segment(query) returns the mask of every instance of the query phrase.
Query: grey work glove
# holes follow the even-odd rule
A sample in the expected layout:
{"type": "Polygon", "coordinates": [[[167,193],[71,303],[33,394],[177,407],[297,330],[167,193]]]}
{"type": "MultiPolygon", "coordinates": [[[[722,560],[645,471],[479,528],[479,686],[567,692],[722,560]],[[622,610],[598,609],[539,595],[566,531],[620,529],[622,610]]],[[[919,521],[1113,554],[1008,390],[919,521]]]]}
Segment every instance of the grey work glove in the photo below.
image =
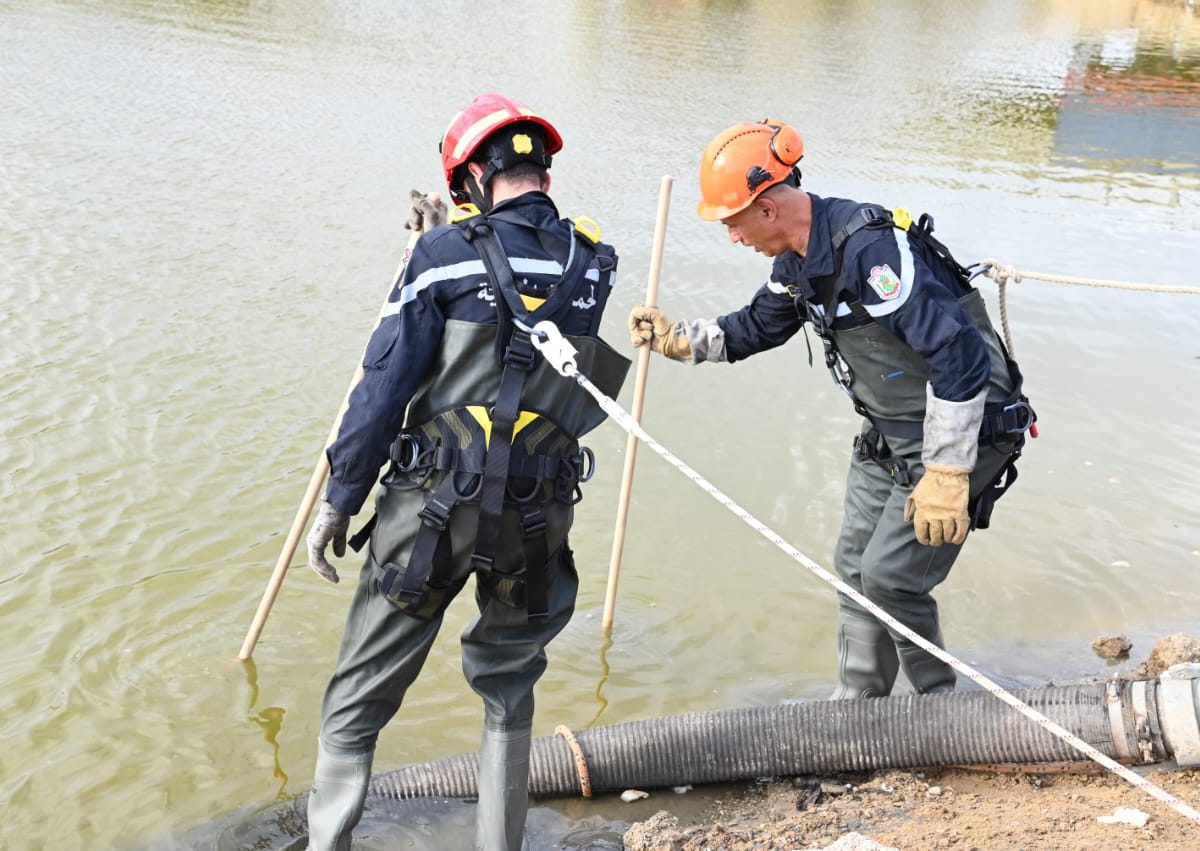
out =
{"type": "Polygon", "coordinates": [[[310,567],[323,578],[335,584],[339,582],[338,574],[325,555],[326,547],[332,542],[334,556],[341,557],[345,555],[346,547],[346,537],[350,522],[350,516],[335,510],[329,502],[322,500],[318,516],[309,533],[307,540],[310,567]]]}
{"type": "Polygon", "coordinates": [[[423,234],[445,223],[447,211],[445,203],[437,193],[423,193],[415,189],[410,192],[412,203],[406,224],[406,228],[423,234]]]}

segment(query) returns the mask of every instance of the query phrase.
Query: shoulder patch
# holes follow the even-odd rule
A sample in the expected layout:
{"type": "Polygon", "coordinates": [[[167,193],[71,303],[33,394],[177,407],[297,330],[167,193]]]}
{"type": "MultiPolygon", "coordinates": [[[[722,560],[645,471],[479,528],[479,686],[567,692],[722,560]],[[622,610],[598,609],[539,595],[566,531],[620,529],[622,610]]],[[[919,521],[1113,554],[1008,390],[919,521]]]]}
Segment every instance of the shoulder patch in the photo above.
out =
{"type": "Polygon", "coordinates": [[[887,263],[883,265],[872,267],[867,282],[879,295],[883,300],[890,300],[896,298],[901,293],[901,280],[887,263]]]}

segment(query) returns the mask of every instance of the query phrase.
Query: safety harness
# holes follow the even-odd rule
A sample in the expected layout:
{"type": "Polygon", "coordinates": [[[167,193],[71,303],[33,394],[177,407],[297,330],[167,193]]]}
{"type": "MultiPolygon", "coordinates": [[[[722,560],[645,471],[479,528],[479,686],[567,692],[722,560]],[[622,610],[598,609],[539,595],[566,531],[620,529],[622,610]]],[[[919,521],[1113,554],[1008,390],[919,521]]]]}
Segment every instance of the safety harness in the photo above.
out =
{"type": "MultiPolygon", "coordinates": [[[[581,497],[579,485],[592,477],[595,457],[547,418],[537,427],[529,425],[538,415],[521,409],[523,392],[537,356],[529,335],[533,324],[544,319],[559,322],[583,287],[599,235],[586,226],[574,228],[563,273],[544,299],[520,294],[510,263],[489,220],[499,220],[530,228],[528,220],[503,209],[484,217],[476,211],[454,221],[479,255],[496,298],[497,320],[495,352],[501,368],[499,387],[490,408],[470,405],[442,412],[421,427],[401,433],[389,451],[393,471],[403,475],[412,486],[430,490],[419,516],[420,523],[406,568],[373,562],[380,592],[406,611],[419,614],[432,590],[446,588],[453,582],[453,560],[447,528],[456,505],[478,503],[478,524],[470,564],[505,601],[525,608],[530,619],[547,617],[549,551],[546,518],[541,506],[550,498],[573,506],[581,497]],[[522,537],[524,569],[503,571],[496,565],[496,548],[505,504],[517,507],[522,537]],[[537,447],[546,451],[514,452],[514,437],[524,428],[521,447],[537,447]],[[483,429],[473,428],[461,417],[470,415],[483,429]]],[[[375,518],[350,542],[361,547],[375,518]]],[[[553,237],[538,229],[539,239],[547,246],[553,237]]],[[[596,309],[593,327],[598,325],[601,311],[596,309]]]]}
{"type": "MultiPolygon", "coordinates": [[[[834,273],[819,288],[820,309],[801,294],[792,292],[796,308],[810,323],[822,341],[825,364],[835,382],[850,398],[856,411],[871,423],[871,428],[855,437],[854,450],[859,460],[872,460],[880,466],[900,485],[909,486],[914,481],[905,459],[894,454],[886,442],[887,437],[917,440],[923,439],[923,421],[887,419],[874,415],[853,391],[854,374],[833,339],[832,324],[839,302],[846,304],[852,315],[862,323],[872,323],[884,329],[856,296],[837,285],[843,268],[845,247],[851,236],[863,229],[881,229],[895,227],[923,243],[953,272],[969,291],[975,273],[957,261],[943,243],[933,236],[934,219],[925,213],[914,223],[910,212],[899,207],[895,212],[867,204],[859,208],[833,236],[834,273]]],[[[1014,388],[1008,399],[986,404],[980,428],[980,440],[996,448],[999,442],[1016,441],[1006,463],[997,475],[969,505],[973,528],[988,528],[993,505],[1017,479],[1016,461],[1021,457],[1026,432],[1037,422],[1037,416],[1023,392],[1023,375],[1002,341],[996,337],[1014,388]]]]}

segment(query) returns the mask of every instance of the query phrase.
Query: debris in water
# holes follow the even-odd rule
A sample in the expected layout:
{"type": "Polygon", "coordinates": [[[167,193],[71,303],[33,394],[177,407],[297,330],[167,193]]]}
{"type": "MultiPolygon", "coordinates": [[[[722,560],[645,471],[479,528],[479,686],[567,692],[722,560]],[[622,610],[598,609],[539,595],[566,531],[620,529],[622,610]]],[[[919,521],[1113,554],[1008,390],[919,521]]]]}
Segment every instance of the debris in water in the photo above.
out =
{"type": "Polygon", "coordinates": [[[641,790],[634,789],[630,789],[621,793],[621,797],[622,801],[629,803],[637,800],[644,799],[649,797],[649,793],[641,790]]]}
{"type": "Polygon", "coordinates": [[[1116,662],[1127,658],[1133,644],[1123,635],[1115,635],[1113,636],[1100,636],[1092,641],[1091,646],[1095,653],[1109,662],[1116,662]]]}

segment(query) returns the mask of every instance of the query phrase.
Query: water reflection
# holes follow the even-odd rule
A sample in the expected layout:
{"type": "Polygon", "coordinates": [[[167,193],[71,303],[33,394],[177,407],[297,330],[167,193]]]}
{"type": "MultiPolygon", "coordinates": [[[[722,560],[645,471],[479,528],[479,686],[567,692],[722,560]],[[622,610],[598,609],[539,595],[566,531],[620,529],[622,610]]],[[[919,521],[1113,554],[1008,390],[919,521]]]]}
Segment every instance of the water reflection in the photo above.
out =
{"type": "Polygon", "coordinates": [[[1106,34],[1102,41],[1079,43],[1064,82],[1054,139],[1055,154],[1077,160],[1111,161],[1114,167],[1154,172],[1195,172],[1200,166],[1200,43],[1165,42],[1162,33],[1131,28],[1106,34]]]}
{"type": "Polygon", "coordinates": [[[281,801],[287,797],[288,774],[284,771],[281,763],[279,737],[282,730],[286,709],[279,706],[270,706],[255,712],[255,708],[259,695],[257,676],[257,666],[251,657],[250,659],[240,661],[245,671],[249,695],[247,710],[247,719],[261,730],[265,739],[272,748],[273,776],[281,782],[274,798],[281,801]]]}

